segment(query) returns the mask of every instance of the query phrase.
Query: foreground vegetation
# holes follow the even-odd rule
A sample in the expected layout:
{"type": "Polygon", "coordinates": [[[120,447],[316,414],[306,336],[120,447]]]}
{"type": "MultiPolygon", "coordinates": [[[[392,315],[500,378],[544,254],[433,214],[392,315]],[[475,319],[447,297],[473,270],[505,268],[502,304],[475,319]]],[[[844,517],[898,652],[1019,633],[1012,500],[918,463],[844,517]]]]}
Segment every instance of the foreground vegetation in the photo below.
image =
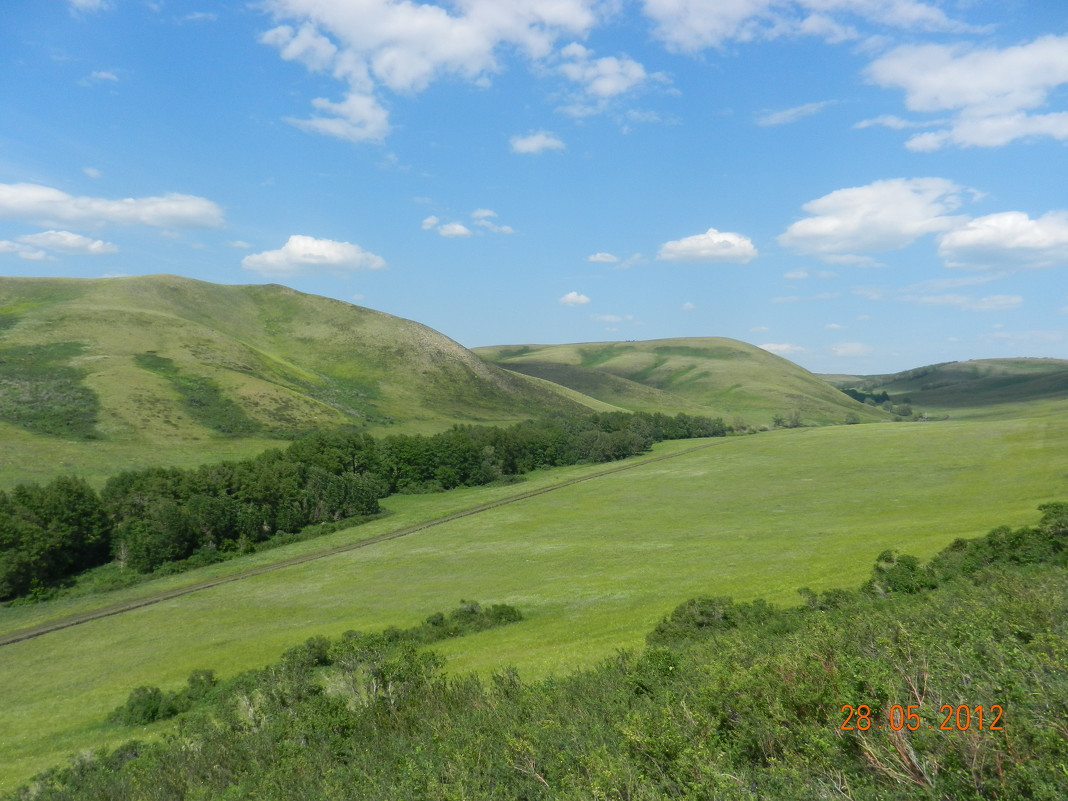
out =
{"type": "MultiPolygon", "coordinates": [[[[1068,504],[1047,504],[1038,526],[997,529],[982,539],[956,541],[928,563],[892,552],[881,553],[867,582],[857,591],[804,592],[806,605],[785,610],[762,601],[737,605],[727,598],[694,599],[660,622],[642,652],[621,652],[594,668],[562,678],[528,682],[510,670],[497,671],[487,683],[471,675],[445,675],[437,655],[414,648],[411,635],[349,635],[331,643],[317,639],[286,653],[281,662],[196,693],[174,734],[152,743],[132,741],[109,752],[83,754],[69,767],[50,771],[16,794],[18,799],[394,799],[670,798],[1035,799],[1060,800],[1068,786],[1068,673],[1068,504]]],[[[435,615],[421,629],[446,623],[435,615]]]]}

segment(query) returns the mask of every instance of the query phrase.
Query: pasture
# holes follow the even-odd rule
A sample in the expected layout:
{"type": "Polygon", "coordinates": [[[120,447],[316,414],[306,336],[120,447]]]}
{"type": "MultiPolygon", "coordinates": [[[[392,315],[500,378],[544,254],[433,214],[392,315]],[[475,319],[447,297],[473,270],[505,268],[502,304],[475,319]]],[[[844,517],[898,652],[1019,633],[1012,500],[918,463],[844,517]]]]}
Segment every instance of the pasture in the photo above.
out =
{"type": "MultiPolygon", "coordinates": [[[[854,587],[865,579],[877,553],[890,547],[926,558],[956,538],[978,536],[999,525],[1025,525],[1037,519],[1037,504],[1068,498],[1068,418],[1053,414],[1014,419],[805,428],[708,441],[710,447],[617,472],[599,465],[540,472],[519,485],[453,491],[442,495],[390,497],[384,504],[393,514],[355,529],[136,587],[111,596],[0,610],[0,632],[203,578],[369,537],[500,498],[585,475],[605,475],[375,545],[256,576],[0,648],[0,792],[77,751],[168,730],[169,723],[138,732],[108,725],[103,720],[139,684],[177,688],[195,668],[209,668],[224,676],[264,664],[309,636],[414,624],[432,612],[452,608],[461,599],[514,604],[525,614],[525,622],[439,645],[453,671],[489,672],[514,664],[525,677],[564,672],[592,664],[622,648],[638,648],[656,621],[683,600],[698,595],[728,595],[740,600],[763,597],[781,604],[797,603],[796,588],[854,587]]],[[[692,449],[693,441],[657,445],[654,456],[692,449]]]]}

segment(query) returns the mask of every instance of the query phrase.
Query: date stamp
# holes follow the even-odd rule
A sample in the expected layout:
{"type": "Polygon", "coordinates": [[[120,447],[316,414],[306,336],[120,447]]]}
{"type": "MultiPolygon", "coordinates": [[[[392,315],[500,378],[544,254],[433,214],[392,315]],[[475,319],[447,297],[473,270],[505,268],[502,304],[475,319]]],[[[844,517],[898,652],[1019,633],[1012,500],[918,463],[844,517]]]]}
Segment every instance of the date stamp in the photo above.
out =
{"type": "Polygon", "coordinates": [[[970,706],[963,704],[957,705],[943,704],[940,709],[941,724],[936,727],[932,722],[925,723],[919,713],[921,706],[915,703],[905,706],[893,704],[882,715],[879,710],[873,711],[870,706],[862,704],[855,706],[845,704],[840,708],[844,719],[838,729],[845,731],[867,731],[873,729],[889,728],[895,731],[907,730],[915,731],[921,728],[936,729],[946,731],[1002,731],[1003,706],[998,704],[970,706]]]}

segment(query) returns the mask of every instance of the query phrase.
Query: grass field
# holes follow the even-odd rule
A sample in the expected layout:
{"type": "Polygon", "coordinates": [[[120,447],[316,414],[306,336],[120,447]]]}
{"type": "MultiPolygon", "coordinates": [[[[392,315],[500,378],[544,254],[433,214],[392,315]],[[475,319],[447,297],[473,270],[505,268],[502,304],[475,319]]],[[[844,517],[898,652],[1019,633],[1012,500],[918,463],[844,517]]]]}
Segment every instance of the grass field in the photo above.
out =
{"type": "MultiPolygon", "coordinates": [[[[212,668],[223,676],[265,663],[309,636],[414,624],[431,612],[453,607],[461,598],[516,604],[528,620],[443,645],[452,669],[486,672],[511,664],[529,676],[571,670],[641,643],[645,633],[677,603],[701,593],[795,603],[797,587],[856,586],[880,551],[892,546],[925,558],[958,536],[979,536],[998,524],[1021,525],[1037,519],[1037,504],[1068,497],[1068,420],[1061,414],[1018,420],[873,425],[791,430],[714,441],[704,450],[597,478],[394,540],[203,591],[0,649],[0,792],[76,751],[148,734],[104,725],[104,717],[138,684],[178,687],[193,668],[212,668]]],[[[0,631],[5,632],[106,603],[370,536],[606,468],[586,466],[536,474],[521,485],[387,499],[392,515],[364,526],[99,598],[0,610],[0,631]]],[[[659,445],[655,455],[688,449],[692,441],[659,445]]]]}

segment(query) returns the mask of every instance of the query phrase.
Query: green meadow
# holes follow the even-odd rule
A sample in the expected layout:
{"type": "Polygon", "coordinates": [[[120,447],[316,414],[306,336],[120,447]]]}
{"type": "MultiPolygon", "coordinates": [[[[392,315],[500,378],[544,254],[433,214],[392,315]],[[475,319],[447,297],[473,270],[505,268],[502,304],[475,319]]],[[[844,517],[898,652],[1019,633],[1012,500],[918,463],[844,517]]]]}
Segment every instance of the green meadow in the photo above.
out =
{"type": "Polygon", "coordinates": [[[785,605],[798,602],[797,588],[856,587],[867,575],[878,552],[892,547],[925,559],[956,538],[980,536],[995,526],[1032,523],[1039,503],[1068,499],[1068,417],[1054,408],[1021,418],[803,428],[706,441],[709,447],[684,454],[698,442],[662,443],[650,456],[681,454],[661,461],[638,456],[630,470],[585,466],[536,473],[520,484],[386,499],[387,516],[357,528],[103,596],[0,609],[0,634],[122,600],[375,536],[471,507],[589,475],[586,480],[385,542],[247,578],[0,648],[0,791],[9,791],[33,774],[85,749],[167,731],[167,723],[136,731],[104,723],[106,716],[139,684],[176,689],[194,668],[209,668],[224,676],[264,664],[310,636],[415,624],[432,612],[452,608],[461,599],[516,605],[525,621],[439,645],[452,670],[485,673],[513,664],[528,678],[590,665],[622,648],[638,648],[653,625],[679,602],[697,595],[732,595],[737,601],[762,597],[785,605]]]}

